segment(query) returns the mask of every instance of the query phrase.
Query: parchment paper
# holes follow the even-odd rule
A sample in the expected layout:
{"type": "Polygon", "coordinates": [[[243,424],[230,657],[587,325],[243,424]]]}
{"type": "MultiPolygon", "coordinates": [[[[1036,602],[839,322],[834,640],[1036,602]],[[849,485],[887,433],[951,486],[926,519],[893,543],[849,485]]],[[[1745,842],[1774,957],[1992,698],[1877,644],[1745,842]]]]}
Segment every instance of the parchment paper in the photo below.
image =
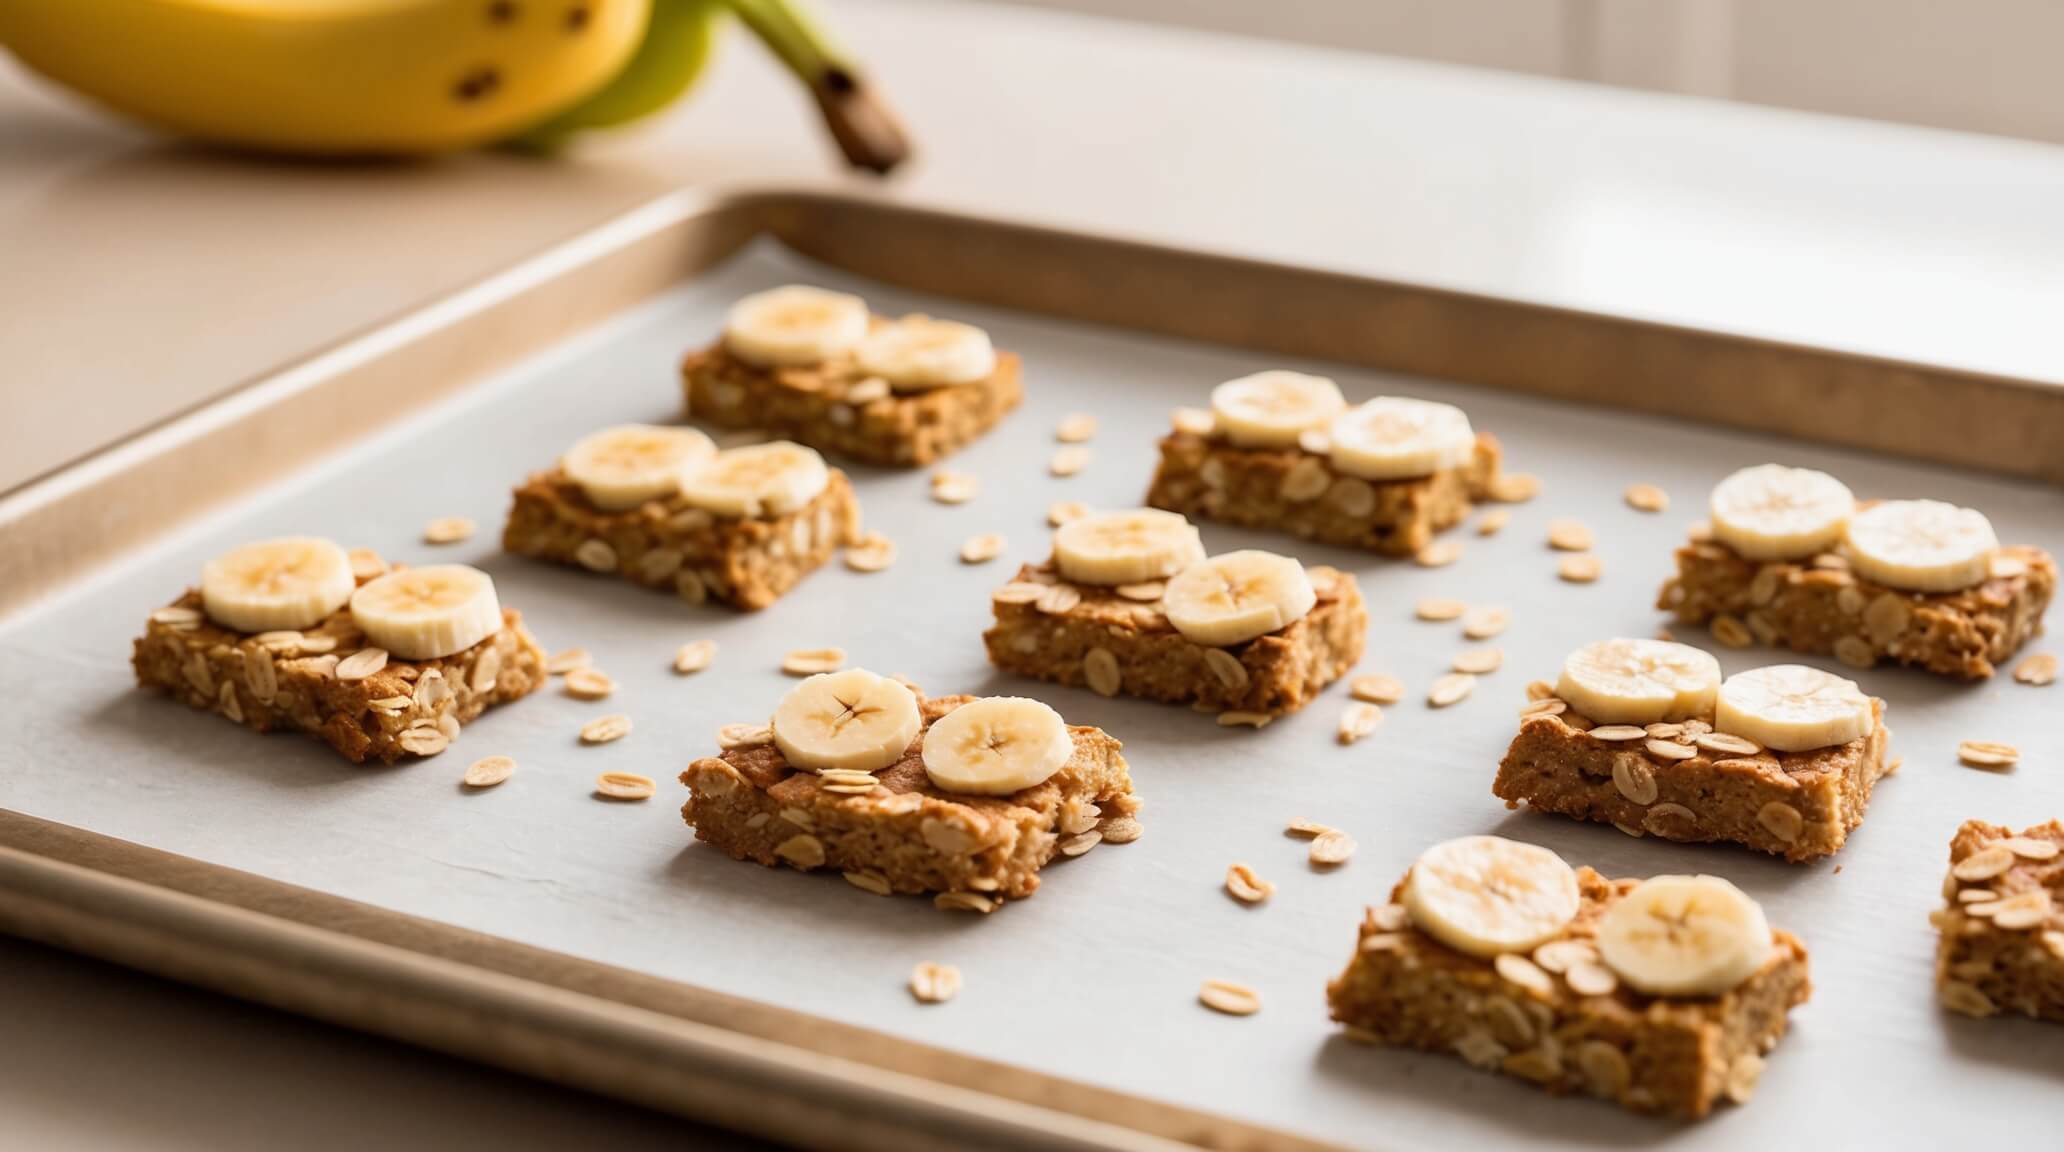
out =
{"type": "MultiPolygon", "coordinates": [[[[1401,675],[1414,693],[1371,738],[1349,749],[1333,742],[1345,686],[1263,732],[1227,731],[1188,711],[994,675],[979,644],[991,588],[1047,547],[1044,508],[1058,498],[1132,507],[1143,493],[1170,406],[1202,403],[1212,383],[1277,363],[1246,354],[922,298],[844,276],[764,247],[171,541],[0,630],[0,697],[8,720],[0,805],[359,900],[1061,1074],[1359,1145],[1798,1147],[1982,1145],[2055,1123],[2064,1096],[2064,1027],[1947,1017],[1931,1000],[1931,927],[1949,835],[1966,816],[2022,825],[2064,814],[2064,687],[1960,686],[1897,670],[1859,675],[1888,704],[1904,770],[1881,784],[1866,823],[1836,860],[1797,867],[1745,851],[1630,839],[1607,827],[1508,812],[1488,792],[1527,679],[1552,676],[1566,651],[1595,637],[1654,632],[1653,594],[1712,483],[1734,467],[1775,459],[1829,467],[1864,496],[1928,495],[1984,508],[2005,538],[2064,551],[2064,500],[2057,492],[1698,427],[1312,363],[1279,365],[1336,375],[1352,399],[1391,391],[1455,401],[1505,442],[1511,468],[1542,473],[1546,490],[1493,539],[1462,531],[1463,561],[1439,571],[1207,523],[1208,548],[1268,547],[1358,573],[1374,615],[1363,671],[1401,675]],[[1026,357],[1027,406],[950,466],[980,476],[981,496],[958,508],[930,502],[926,474],[854,470],[868,520],[900,543],[889,572],[820,571],[771,610],[745,617],[501,554],[496,543],[510,488],[585,431],[612,422],[677,420],[676,357],[716,333],[726,304],[746,292],[797,279],[865,293],[878,309],[966,317],[1026,357]],[[1749,1106],[1682,1129],[1470,1070],[1456,1060],[1345,1043],[1325,1019],[1322,985],[1349,957],[1358,918],[1429,842],[1476,831],[1519,836],[1616,875],[1709,870],[1738,881],[1811,946],[1815,988],[1749,1106]],[[910,675],[934,692],[1030,693],[1123,739],[1145,805],[1145,838],[1054,864],[1039,895],[986,918],[942,914],[920,899],[877,899],[838,880],[739,864],[691,841],[674,776],[730,721],[763,718],[791,683],[776,668],[786,649],[841,644],[859,665],[910,675]],[[612,700],[583,704],[553,690],[484,717],[444,756],[391,768],[354,768],[309,739],[255,734],[134,689],[127,661],[131,636],[221,548],[279,533],[319,533],[411,563],[456,560],[484,566],[550,649],[582,644],[622,686],[612,700]],[[1434,712],[1420,698],[1463,642],[1458,625],[1415,622],[1412,602],[1435,593],[1513,608],[1505,665],[1460,706],[1434,712]],[[1558,583],[1543,526],[1552,516],[1580,516],[1597,530],[1606,575],[1590,587],[1558,583]],[[1333,874],[1313,873],[1285,821],[1320,818],[1353,832],[1361,851],[1333,874]],[[1057,421],[1079,409],[1102,421],[1088,470],[1067,480],[1045,474],[1057,421]],[[1253,1018],[1219,1017],[1195,1004],[1198,983],[1214,976],[1253,984],[1266,1006],[1253,1018]],[[967,984],[952,1004],[920,1008],[904,989],[913,963],[958,964],[967,984]],[[1998,775],[1957,766],[1953,746],[1966,737],[2018,743],[2024,763],[1998,775]],[[662,781],[658,799],[636,806],[590,798],[597,772],[640,771],[662,781]],[[1281,889],[1259,909],[1234,904],[1219,887],[1232,861],[1246,861],[1281,889]],[[464,765],[494,752],[519,760],[515,778],[486,794],[461,794],[464,765]],[[577,745],[580,723],[610,710],[633,716],[634,734],[604,748],[577,745]],[[721,645],[714,667],[693,678],[669,670],[675,646],[702,636],[721,645]],[[420,544],[425,521],[471,515],[483,531],[456,547],[420,544]],[[962,539],[987,530],[1008,534],[1005,558],[970,567],[955,558],[962,539]],[[1619,493],[1634,480],[1663,484],[1675,502],[1662,516],[1627,509],[1619,493]]],[[[1785,658],[1769,651],[1719,652],[1727,671],[1785,658]]]]}

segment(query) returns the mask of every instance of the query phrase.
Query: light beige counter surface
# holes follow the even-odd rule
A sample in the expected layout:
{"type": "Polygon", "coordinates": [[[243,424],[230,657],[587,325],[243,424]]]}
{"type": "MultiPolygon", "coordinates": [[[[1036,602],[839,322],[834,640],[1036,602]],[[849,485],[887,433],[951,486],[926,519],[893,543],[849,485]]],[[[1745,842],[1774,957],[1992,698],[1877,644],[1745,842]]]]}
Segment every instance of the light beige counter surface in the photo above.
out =
{"type": "Polygon", "coordinates": [[[241,162],[156,142],[77,113],[0,64],[0,441],[0,492],[679,185],[846,184],[922,203],[2064,384],[2064,151],[2034,144],[1651,95],[1007,8],[923,0],[836,0],[827,13],[901,106],[925,150],[920,162],[885,187],[847,179],[832,161],[801,93],[742,37],[730,38],[703,90],[673,116],[585,150],[576,166],[484,155],[431,164],[345,167],[241,162]]]}
{"type": "MultiPolygon", "coordinates": [[[[911,172],[871,195],[2064,383],[2064,151],[2029,144],[1668,98],[972,5],[916,0],[827,0],[831,18],[884,82],[927,151],[911,172]]],[[[585,150],[577,166],[484,155],[435,164],[342,167],[239,162],[155,141],[75,111],[0,64],[0,493],[680,185],[853,184],[838,172],[801,95],[749,45],[734,39],[696,100],[659,124],[585,150]]],[[[0,1109],[34,1147],[486,1146],[484,1134],[519,1133],[537,1146],[682,1146],[672,1125],[199,997],[21,945],[0,947],[10,1062],[0,1081],[0,1109]]]]}

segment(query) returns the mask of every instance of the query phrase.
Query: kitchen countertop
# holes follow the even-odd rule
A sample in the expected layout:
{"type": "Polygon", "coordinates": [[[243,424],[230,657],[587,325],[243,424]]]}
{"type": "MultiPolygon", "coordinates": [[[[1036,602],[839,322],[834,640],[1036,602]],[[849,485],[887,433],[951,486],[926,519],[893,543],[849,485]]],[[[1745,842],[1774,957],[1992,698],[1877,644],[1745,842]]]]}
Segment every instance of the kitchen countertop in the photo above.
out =
{"type": "MultiPolygon", "coordinates": [[[[879,187],[838,173],[802,93],[735,35],[693,101],[659,123],[583,148],[575,165],[497,155],[393,166],[254,163],[160,142],[78,111],[0,61],[0,494],[680,185],[849,187],[908,201],[2064,384],[2064,214],[2064,150],[2026,143],[1597,88],[1008,8],[918,0],[840,0],[826,13],[904,112],[925,153],[914,169],[879,187]]],[[[478,1145],[653,1147],[712,1140],[662,1120],[9,942],[0,942],[0,1017],[9,1021],[0,1106],[27,1147],[478,1145]]]]}

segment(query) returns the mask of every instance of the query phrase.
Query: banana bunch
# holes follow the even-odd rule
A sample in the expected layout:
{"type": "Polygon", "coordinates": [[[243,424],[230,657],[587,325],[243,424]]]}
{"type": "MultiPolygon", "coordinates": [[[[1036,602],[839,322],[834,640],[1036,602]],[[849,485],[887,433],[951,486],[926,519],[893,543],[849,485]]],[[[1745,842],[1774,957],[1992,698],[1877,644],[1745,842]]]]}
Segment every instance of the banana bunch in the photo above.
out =
{"type": "Polygon", "coordinates": [[[908,145],[892,113],[788,0],[7,0],[0,4],[0,43],[32,70],[116,112],[178,134],[240,149],[311,156],[408,156],[438,154],[502,142],[547,150],[584,131],[631,122],[665,108],[691,87],[707,63],[720,16],[735,13],[811,91],[841,149],[854,165],[885,173],[907,156],[908,145]]]}

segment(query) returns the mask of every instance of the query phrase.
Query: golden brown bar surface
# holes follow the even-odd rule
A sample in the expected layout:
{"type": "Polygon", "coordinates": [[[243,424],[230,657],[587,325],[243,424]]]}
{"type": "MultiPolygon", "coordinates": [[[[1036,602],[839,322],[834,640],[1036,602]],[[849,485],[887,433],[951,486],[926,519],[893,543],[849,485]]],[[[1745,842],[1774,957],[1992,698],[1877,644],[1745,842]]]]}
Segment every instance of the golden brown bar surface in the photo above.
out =
{"type": "Polygon", "coordinates": [[[562,471],[537,472],[516,490],[502,545],[508,552],[622,577],[644,587],[671,592],[692,604],[713,600],[744,610],[758,610],[773,603],[860,534],[860,508],[846,474],[833,468],[823,493],[789,514],[767,518],[718,517],[676,495],[620,511],[598,510],[562,471]]]}
{"type": "Polygon", "coordinates": [[[995,620],[983,637],[991,662],[1008,671],[1073,686],[1087,686],[1105,696],[1124,694],[1170,703],[1187,703],[1203,711],[1273,717],[1297,711],[1361,659],[1367,627],[1367,612],[1355,577],[1324,566],[1307,569],[1318,598],[1310,614],[1273,633],[1227,648],[1206,648],[1184,638],[1153,603],[1127,599],[1114,589],[1068,583],[1049,563],[1023,566],[1012,584],[1044,584],[1049,593],[1030,603],[992,599],[995,620]]]}
{"type": "Polygon", "coordinates": [[[191,590],[151,617],[144,635],[135,641],[132,661],[140,686],[166,692],[195,708],[218,713],[259,733],[292,728],[318,737],[356,764],[372,758],[390,764],[407,755],[434,755],[458,737],[460,727],[490,708],[535,692],[546,681],[545,654],[513,609],[504,609],[502,629],[469,649],[440,659],[405,661],[390,656],[381,670],[361,679],[340,680],[335,672],[340,661],[370,646],[346,607],[311,629],[246,635],[221,628],[204,617],[199,590],[191,590]]]}
{"type": "Polygon", "coordinates": [[[967,445],[997,425],[1022,400],[1021,361],[1014,353],[998,352],[995,371],[983,381],[910,392],[894,392],[883,379],[866,377],[848,357],[807,368],[764,369],[733,357],[721,343],[686,355],[681,366],[686,403],[692,416],[726,427],[757,428],[826,452],[881,466],[925,467],[967,445]]]}
{"type": "MultiPolygon", "coordinates": [[[[1581,995],[1541,964],[1529,964],[1547,976],[1544,987],[1529,987],[1509,980],[1493,962],[1453,950],[1411,926],[1400,899],[1402,880],[1388,905],[1367,909],[1351,962],[1326,989],[1333,1019],[1347,1026],[1350,1037],[1370,1043],[1457,1055],[1475,1067],[1524,1079],[1554,1094],[1585,1093],[1636,1111],[1696,1119],[1706,1116],[1720,1101],[1747,1102],[1769,1053],[1788,1029],[1788,1012],[1811,995],[1808,955],[1798,938],[1774,930],[1775,945],[1765,965],[1737,988],[1718,997],[1676,998],[1648,996],[1619,983],[1604,995],[1581,995]]],[[[1609,880],[1588,867],[1577,869],[1581,910],[1550,948],[1593,939],[1604,912],[1640,882],[1631,879],[1609,880]]]]}
{"type": "MultiPolygon", "coordinates": [[[[1119,742],[1095,727],[1069,726],[1075,753],[1052,777],[1033,787],[1002,797],[953,794],[934,787],[922,764],[923,732],[896,764],[876,774],[877,787],[861,794],[830,792],[816,774],[792,769],[771,742],[735,747],[694,762],[679,777],[692,791],[682,814],[700,839],[738,859],[808,871],[826,869],[841,872],[854,886],[878,893],[952,893],[950,907],[985,912],[1007,899],[1027,898],[1041,886],[1040,871],[1068,841],[1070,854],[1094,847],[1108,831],[1114,844],[1138,835],[1132,816],[1139,808],[1119,742]]],[[[974,696],[920,699],[925,729],[974,696]]]]}
{"type": "Polygon", "coordinates": [[[1952,841],[1943,892],[1946,904],[1930,916],[1940,933],[1935,974],[1938,996],[1944,1007],[1963,1014],[1984,1017],[2009,1013],[2064,1024],[2064,822],[2053,821],[2015,833],[2008,828],[1975,820],[1962,824],[1952,841]]]}
{"type": "Polygon", "coordinates": [[[1836,853],[1863,819],[1875,784],[1886,773],[1889,732],[1883,721],[1884,701],[1874,699],[1874,728],[1867,737],[1838,746],[1799,752],[1703,746],[1736,738],[1715,736],[1707,718],[1647,726],[1645,736],[1616,740],[1599,739],[1591,730],[1600,726],[1572,712],[1527,715],[1499,767],[1492,791],[1511,808],[1523,807],[1613,825],[1626,832],[1684,842],[1728,842],[1800,862],[1836,853]]]}
{"type": "Polygon", "coordinates": [[[1431,542],[1435,534],[1460,522],[1476,502],[1485,498],[1500,468],[1501,450],[1496,438],[1479,434],[1472,460],[1467,465],[1412,479],[1373,481],[1336,472],[1326,456],[1299,448],[1245,448],[1192,431],[1175,430],[1160,440],[1160,460],[1145,500],[1148,505],[1188,516],[1286,532],[1299,537],[1396,556],[1412,556],[1431,542]]]}
{"type": "Polygon", "coordinates": [[[1867,668],[1879,663],[1910,665],[1956,679],[1983,680],[2042,630],[2042,618],[2058,581],[2055,560],[2034,547],[2005,547],[1994,557],[1991,578],[1973,587],[1947,593],[1917,593],[1888,588],[1855,575],[1842,555],[1830,553],[1800,562],[1759,562],[1742,557],[1718,541],[1699,533],[1675,551],[1676,573],[1660,588],[1656,605],[1685,623],[1709,626],[1718,642],[1734,648],[1757,644],[1833,656],[1852,667],[1867,668]]]}

